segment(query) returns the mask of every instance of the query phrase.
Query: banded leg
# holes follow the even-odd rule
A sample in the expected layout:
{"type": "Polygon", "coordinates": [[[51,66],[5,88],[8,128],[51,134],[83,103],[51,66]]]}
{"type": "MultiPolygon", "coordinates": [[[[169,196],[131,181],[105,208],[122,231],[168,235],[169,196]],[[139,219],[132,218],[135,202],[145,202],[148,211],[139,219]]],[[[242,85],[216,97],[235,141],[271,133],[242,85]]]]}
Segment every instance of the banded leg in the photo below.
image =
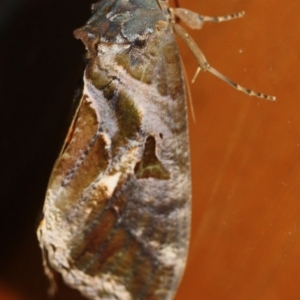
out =
{"type": "MultiPolygon", "coordinates": [[[[208,71],[236,89],[247,94],[247,95],[265,99],[271,101],[275,101],[276,97],[253,91],[253,90],[246,88],[234,82],[209,65],[204,55],[196,43],[190,35],[178,24],[177,24],[173,18],[173,29],[189,48],[194,55],[198,63],[198,68],[192,81],[193,83],[201,70],[208,71]]],[[[208,21],[215,22],[220,22],[242,17],[244,14],[244,12],[229,15],[221,17],[208,17],[199,15],[191,11],[184,9],[177,8],[172,10],[173,15],[178,17],[188,26],[193,29],[200,29],[204,22],[208,21]]]]}
{"type": "Polygon", "coordinates": [[[173,10],[172,8],[172,13],[185,23],[186,25],[192,29],[199,29],[203,26],[204,22],[215,22],[217,23],[231,20],[243,17],[246,13],[243,11],[236,13],[231,14],[222,16],[214,16],[216,17],[206,16],[200,15],[194,12],[187,9],[179,8],[174,8],[173,10]]]}

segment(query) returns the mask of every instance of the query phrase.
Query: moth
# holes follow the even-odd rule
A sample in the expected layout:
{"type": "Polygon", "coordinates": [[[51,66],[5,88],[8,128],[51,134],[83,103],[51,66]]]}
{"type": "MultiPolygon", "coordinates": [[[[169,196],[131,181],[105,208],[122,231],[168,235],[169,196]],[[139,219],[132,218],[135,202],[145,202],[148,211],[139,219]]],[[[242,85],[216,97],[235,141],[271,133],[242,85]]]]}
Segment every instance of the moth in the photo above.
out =
{"type": "Polygon", "coordinates": [[[275,98],[243,88],[232,82],[209,65],[204,56],[193,40],[177,22],[178,18],[192,28],[198,29],[207,21],[217,22],[241,17],[243,13],[220,17],[205,17],[185,9],[170,9],[167,0],[102,0],[92,6],[93,15],[85,26],[75,31],[75,37],[82,40],[87,50],[87,63],[84,75],[84,85],[80,101],[61,152],[54,166],[49,182],[41,221],[37,233],[43,256],[45,272],[52,281],[54,291],[54,273],[60,273],[67,285],[78,290],[86,297],[93,300],[170,300],[174,297],[185,267],[188,250],[190,230],[191,188],[186,92],[180,58],[174,33],[178,34],[190,48],[197,60],[200,70],[209,71],[247,94],[271,100],[275,98]]]}

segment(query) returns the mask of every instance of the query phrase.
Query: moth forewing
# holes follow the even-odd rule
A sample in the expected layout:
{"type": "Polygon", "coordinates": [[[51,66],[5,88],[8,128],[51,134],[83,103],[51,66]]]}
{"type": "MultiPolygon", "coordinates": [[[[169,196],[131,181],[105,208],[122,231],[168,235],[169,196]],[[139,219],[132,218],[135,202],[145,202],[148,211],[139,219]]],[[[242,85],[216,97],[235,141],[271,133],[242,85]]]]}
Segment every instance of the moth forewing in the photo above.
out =
{"type": "Polygon", "coordinates": [[[190,180],[189,146],[185,91],[180,60],[166,4],[153,1],[111,1],[105,0],[94,5],[94,15],[84,27],[75,32],[75,36],[83,41],[87,49],[87,65],[84,76],[84,87],[80,104],[65,146],[54,167],[49,184],[44,207],[44,218],[38,230],[40,243],[50,268],[62,274],[64,281],[90,299],[173,299],[184,270],[189,242],[191,185],[190,180]]]}

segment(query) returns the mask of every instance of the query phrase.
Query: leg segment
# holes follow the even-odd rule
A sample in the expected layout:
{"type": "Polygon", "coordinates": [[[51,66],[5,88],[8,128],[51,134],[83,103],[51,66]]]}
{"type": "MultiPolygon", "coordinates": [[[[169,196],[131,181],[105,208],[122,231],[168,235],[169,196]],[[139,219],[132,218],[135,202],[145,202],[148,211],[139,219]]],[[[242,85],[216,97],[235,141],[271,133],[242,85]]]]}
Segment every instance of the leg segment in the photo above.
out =
{"type": "Polygon", "coordinates": [[[200,15],[192,11],[186,9],[180,8],[175,8],[173,9],[172,10],[173,14],[183,21],[186,25],[192,29],[200,29],[203,25],[204,22],[215,22],[217,23],[243,17],[246,13],[243,11],[223,16],[217,16],[213,17],[200,15]]]}
{"type": "MultiPolygon", "coordinates": [[[[275,97],[260,93],[254,91],[243,87],[236,83],[231,80],[209,65],[204,55],[196,43],[190,35],[178,24],[174,20],[173,24],[173,28],[175,32],[184,42],[189,48],[192,52],[196,59],[198,63],[198,68],[193,80],[194,82],[198,74],[201,70],[210,72],[222,80],[236,89],[249,95],[268,100],[275,101],[276,99],[275,97]]],[[[204,17],[190,11],[180,9],[180,11],[185,13],[186,19],[184,20],[180,17],[189,27],[199,29],[206,20],[211,21],[211,18],[215,19],[219,22],[243,16],[243,13],[239,13],[230,15],[232,17],[226,19],[226,17],[204,17]],[[200,17],[204,18],[201,21],[200,17]]],[[[172,12],[178,11],[179,9],[176,9],[172,12]]]]}

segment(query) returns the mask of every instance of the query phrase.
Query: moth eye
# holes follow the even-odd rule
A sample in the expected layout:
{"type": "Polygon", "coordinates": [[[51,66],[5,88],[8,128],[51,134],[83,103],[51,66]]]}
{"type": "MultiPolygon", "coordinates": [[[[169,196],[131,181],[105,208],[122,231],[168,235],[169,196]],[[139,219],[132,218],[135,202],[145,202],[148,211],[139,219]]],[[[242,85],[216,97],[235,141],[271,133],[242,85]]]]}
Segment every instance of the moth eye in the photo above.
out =
{"type": "Polygon", "coordinates": [[[163,139],[163,134],[161,133],[159,133],[160,138],[163,139]]]}
{"type": "Polygon", "coordinates": [[[145,39],[141,39],[139,38],[134,41],[134,46],[139,47],[137,48],[141,48],[145,47],[146,43],[146,40],[145,39]]]}

